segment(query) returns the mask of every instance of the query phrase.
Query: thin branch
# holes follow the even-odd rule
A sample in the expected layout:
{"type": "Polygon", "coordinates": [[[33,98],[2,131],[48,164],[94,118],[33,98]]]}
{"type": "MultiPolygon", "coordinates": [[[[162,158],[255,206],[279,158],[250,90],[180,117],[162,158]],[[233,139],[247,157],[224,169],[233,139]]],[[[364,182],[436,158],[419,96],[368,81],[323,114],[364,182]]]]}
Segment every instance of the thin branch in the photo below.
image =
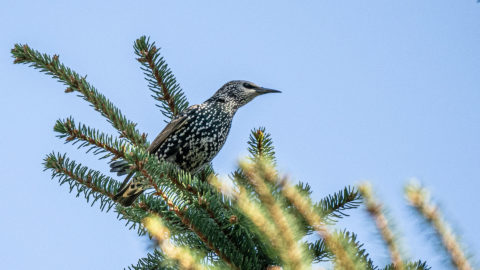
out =
{"type": "MultiPolygon", "coordinates": [[[[159,164],[157,159],[152,158],[148,159],[148,158],[143,159],[139,158],[136,158],[137,162],[135,162],[136,168],[140,173],[146,180],[150,186],[154,187],[155,193],[153,194],[160,196],[168,205],[171,210],[179,217],[183,224],[191,229],[204,243],[209,249],[213,251],[226,263],[233,269],[238,269],[238,267],[231,261],[229,257],[214,245],[210,240],[201,230],[206,228],[201,229],[195,225],[189,217],[189,211],[182,201],[181,205],[177,204],[175,198],[170,198],[167,194],[157,183],[156,179],[162,178],[159,173],[153,173],[155,172],[148,169],[153,169],[151,165],[156,166],[159,164]]],[[[181,190],[177,190],[181,193],[176,194],[177,198],[183,194],[181,190]]],[[[135,156],[135,152],[130,152],[134,155],[131,156],[135,156]]]]}
{"type": "Polygon", "coordinates": [[[334,218],[340,218],[348,215],[343,211],[356,208],[360,205],[361,201],[361,197],[358,191],[354,188],[348,186],[332,195],[329,195],[323,198],[317,203],[314,204],[314,207],[321,216],[323,220],[329,223],[334,221],[334,218]]]}
{"type": "Polygon", "coordinates": [[[379,231],[388,248],[393,264],[395,270],[400,270],[404,269],[404,266],[397,243],[395,237],[393,233],[389,227],[389,222],[385,215],[383,214],[382,205],[374,199],[372,189],[368,182],[359,186],[359,190],[363,197],[365,201],[366,206],[369,213],[374,220],[379,231]]]}
{"type": "Polygon", "coordinates": [[[223,182],[219,180],[213,175],[209,180],[211,184],[215,186],[225,194],[233,196],[240,210],[245,214],[264,236],[274,250],[277,250],[282,261],[289,262],[288,254],[288,250],[282,242],[281,231],[278,230],[272,220],[268,218],[266,214],[262,211],[263,207],[249,196],[246,191],[241,185],[237,191],[234,191],[223,182]]]}
{"type": "Polygon", "coordinates": [[[285,249],[280,252],[285,252],[288,254],[286,264],[293,269],[304,269],[309,268],[304,264],[303,255],[303,251],[298,244],[295,234],[298,230],[295,225],[287,219],[286,212],[282,211],[282,206],[272,195],[272,193],[265,180],[268,169],[262,164],[256,163],[255,166],[241,161],[240,166],[255,189],[262,203],[266,208],[271,216],[277,231],[282,232],[279,234],[282,246],[280,248],[285,249]]]}
{"type": "Polygon", "coordinates": [[[183,92],[170,69],[161,55],[154,42],[150,43],[149,38],[143,36],[135,41],[134,47],[135,53],[138,57],[137,59],[141,64],[150,90],[154,93],[153,97],[158,101],[160,101],[160,107],[163,115],[171,119],[188,107],[188,102],[183,92]]]}
{"type": "Polygon", "coordinates": [[[136,265],[132,265],[127,268],[130,270],[143,270],[147,269],[164,270],[178,270],[178,267],[174,266],[170,266],[165,264],[165,256],[157,249],[155,249],[152,253],[148,253],[146,257],[139,259],[136,265]]]}
{"type": "Polygon", "coordinates": [[[60,184],[67,183],[70,185],[70,192],[75,188],[77,189],[77,196],[83,192],[85,197],[89,202],[90,196],[94,198],[92,205],[98,200],[100,200],[102,210],[108,205],[107,212],[114,204],[113,197],[118,187],[118,183],[109,177],[105,176],[99,172],[88,168],[79,164],[63,155],[53,153],[48,155],[44,160],[45,169],[49,169],[52,170],[52,177],[59,177],[60,184]]]}
{"type": "Polygon", "coordinates": [[[136,124],[125,117],[117,107],[96,89],[86,81],[86,76],[82,77],[63,64],[59,62],[57,54],[52,57],[32,49],[28,45],[16,44],[11,52],[15,59],[13,63],[18,63],[29,64],[35,68],[40,70],[66,84],[68,87],[65,92],[70,92],[77,91],[83,99],[87,101],[99,112],[120,132],[121,136],[126,138],[135,145],[144,147],[146,140],[146,134],[140,134],[136,128],[136,124]]]}
{"type": "Polygon", "coordinates": [[[94,129],[81,124],[75,125],[73,118],[68,118],[65,120],[57,120],[53,130],[59,133],[58,138],[65,138],[66,142],[71,142],[75,143],[80,141],[84,142],[78,147],[92,146],[98,148],[93,154],[98,154],[106,151],[109,153],[101,158],[105,158],[113,154],[113,159],[124,158],[126,153],[132,146],[125,141],[115,139],[111,136],[107,136],[94,129]]]}
{"type": "Polygon", "coordinates": [[[268,160],[273,163],[275,163],[275,151],[270,133],[265,132],[265,127],[261,127],[252,130],[249,137],[248,146],[249,144],[248,150],[251,155],[252,159],[262,158],[268,160]]]}
{"type": "Polygon", "coordinates": [[[181,269],[194,270],[199,270],[206,268],[192,255],[190,250],[184,247],[178,247],[174,245],[170,242],[170,231],[162,223],[158,218],[150,216],[144,219],[143,223],[148,230],[152,236],[156,238],[163,252],[167,256],[178,263],[181,269]]]}
{"type": "Polygon", "coordinates": [[[282,193],[297,209],[312,227],[313,227],[320,237],[324,239],[326,244],[335,256],[335,260],[342,269],[357,269],[357,267],[339,241],[331,234],[326,226],[323,222],[321,217],[314,209],[310,201],[303,196],[294,186],[290,185],[287,179],[283,179],[280,183],[282,187],[282,193]]]}
{"type": "Polygon", "coordinates": [[[473,268],[468,261],[459,244],[455,235],[450,227],[443,218],[437,206],[432,203],[426,190],[416,183],[411,183],[406,187],[405,191],[407,199],[418,212],[422,216],[423,216],[428,223],[434,228],[437,235],[450,256],[452,264],[458,269],[463,270],[471,270],[473,268]]]}

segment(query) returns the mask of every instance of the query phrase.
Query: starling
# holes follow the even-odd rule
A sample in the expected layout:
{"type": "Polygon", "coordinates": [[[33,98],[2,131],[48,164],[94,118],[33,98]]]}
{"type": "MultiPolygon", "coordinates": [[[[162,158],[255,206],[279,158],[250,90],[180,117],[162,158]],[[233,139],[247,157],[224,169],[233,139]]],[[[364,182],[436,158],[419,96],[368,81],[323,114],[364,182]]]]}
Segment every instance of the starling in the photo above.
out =
{"type": "MultiPolygon", "coordinates": [[[[280,91],[261,87],[251,82],[236,79],[225,84],[211,97],[203,103],[189,107],[175,117],[171,121],[155,139],[147,149],[149,153],[157,155],[160,160],[164,160],[175,164],[182,169],[192,174],[197,173],[215,157],[225,142],[230,129],[233,117],[238,109],[249,102],[257,96],[268,93],[280,93],[280,91]]],[[[111,172],[117,172],[118,176],[128,174],[114,198],[118,202],[125,206],[131,205],[142,192],[147,188],[134,178],[130,180],[134,173],[129,171],[129,164],[125,161],[116,161],[111,163],[111,172]]]]}

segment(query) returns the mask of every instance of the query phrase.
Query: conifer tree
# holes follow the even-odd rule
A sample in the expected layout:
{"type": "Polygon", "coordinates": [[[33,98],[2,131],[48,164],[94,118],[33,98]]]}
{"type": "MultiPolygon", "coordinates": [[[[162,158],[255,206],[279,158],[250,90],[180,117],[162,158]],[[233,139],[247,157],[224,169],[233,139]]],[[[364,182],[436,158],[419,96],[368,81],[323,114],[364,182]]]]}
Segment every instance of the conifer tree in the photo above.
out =
{"type": "MultiPolygon", "coordinates": [[[[50,153],[45,156],[44,165],[60,183],[69,185],[70,191],[79,196],[83,196],[90,205],[98,205],[101,211],[116,211],[119,219],[142,236],[147,234],[158,242],[158,248],[127,268],[134,269],[311,269],[312,264],[330,260],[336,269],[430,269],[424,261],[408,262],[392,255],[394,263],[380,268],[374,263],[353,232],[331,228],[337,221],[347,216],[347,211],[358,207],[362,201],[361,194],[370,194],[363,189],[348,186],[341,190],[316,201],[311,198],[311,187],[306,183],[300,182],[294,185],[275,170],[276,159],[272,137],[263,127],[252,129],[247,145],[250,156],[239,164],[238,169],[231,173],[229,180],[219,179],[211,165],[193,176],[145,151],[149,144],[147,136],[136,128],[136,124],[128,119],[121,111],[82,76],[61,63],[58,55],[51,56],[38,52],[27,45],[16,44],[11,51],[16,63],[27,64],[53,77],[66,86],[66,93],[75,92],[104,117],[118,132],[118,136],[109,135],[76,121],[70,117],[55,121],[54,130],[60,139],[73,144],[100,159],[116,160],[120,158],[128,162],[132,171],[150,187],[131,207],[124,207],[114,201],[114,196],[120,185],[119,181],[98,170],[91,169],[70,158],[64,153],[50,153]]],[[[143,35],[134,42],[134,51],[150,90],[166,122],[189,106],[187,98],[155,44],[143,35]]]]}

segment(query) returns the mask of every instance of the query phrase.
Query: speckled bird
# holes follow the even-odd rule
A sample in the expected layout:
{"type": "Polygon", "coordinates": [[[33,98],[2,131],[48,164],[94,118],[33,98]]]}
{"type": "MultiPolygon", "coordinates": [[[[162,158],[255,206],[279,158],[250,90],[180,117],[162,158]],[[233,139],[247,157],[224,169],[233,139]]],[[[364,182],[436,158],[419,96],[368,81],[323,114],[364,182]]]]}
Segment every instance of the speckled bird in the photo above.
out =
{"type": "MultiPolygon", "coordinates": [[[[280,93],[280,91],[261,87],[249,81],[235,80],[225,84],[211,97],[201,104],[191,106],[173,118],[169,124],[164,128],[147,149],[149,153],[157,155],[160,160],[164,160],[175,164],[185,171],[195,174],[212,161],[224,144],[230,131],[232,120],[238,109],[252,100],[257,96],[268,93],[280,93]]],[[[147,188],[140,183],[135,178],[131,179],[133,172],[129,172],[129,167],[127,161],[116,161],[111,163],[111,171],[116,172],[120,175],[128,174],[114,199],[125,207],[131,205],[142,192],[147,188]]]]}

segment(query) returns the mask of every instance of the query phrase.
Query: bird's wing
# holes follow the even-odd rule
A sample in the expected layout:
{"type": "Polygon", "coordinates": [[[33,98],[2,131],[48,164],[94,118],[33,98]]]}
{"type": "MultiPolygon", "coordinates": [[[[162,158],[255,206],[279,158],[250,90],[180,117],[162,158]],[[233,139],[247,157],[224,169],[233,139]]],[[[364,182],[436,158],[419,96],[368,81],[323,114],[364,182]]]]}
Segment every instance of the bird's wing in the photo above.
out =
{"type": "Polygon", "coordinates": [[[172,120],[160,133],[154,140],[147,149],[148,153],[153,153],[157,151],[161,144],[165,141],[168,136],[177,130],[185,124],[187,119],[187,115],[184,115],[179,117],[172,120]]]}
{"type": "Polygon", "coordinates": [[[160,133],[154,140],[147,149],[148,153],[153,153],[157,151],[160,146],[167,138],[170,135],[174,132],[180,129],[183,125],[187,123],[188,117],[187,117],[189,113],[196,110],[201,106],[199,105],[192,105],[186,109],[179,115],[170,122],[160,133]]]}

